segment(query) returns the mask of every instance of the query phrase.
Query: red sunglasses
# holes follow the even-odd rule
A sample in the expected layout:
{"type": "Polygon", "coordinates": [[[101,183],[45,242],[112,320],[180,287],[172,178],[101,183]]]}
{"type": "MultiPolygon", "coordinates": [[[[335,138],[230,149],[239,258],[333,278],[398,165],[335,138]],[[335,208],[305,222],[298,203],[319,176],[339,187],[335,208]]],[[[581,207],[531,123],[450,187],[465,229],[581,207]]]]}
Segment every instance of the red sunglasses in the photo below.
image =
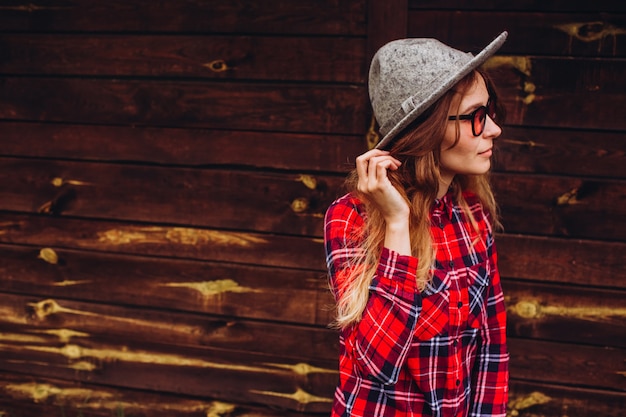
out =
{"type": "Polygon", "coordinates": [[[490,98],[486,106],[481,106],[475,109],[472,113],[468,114],[461,115],[455,116],[449,116],[448,120],[472,120],[472,133],[475,137],[479,136],[483,133],[486,123],[486,118],[488,114],[492,120],[496,120],[496,105],[495,101],[490,98]]]}

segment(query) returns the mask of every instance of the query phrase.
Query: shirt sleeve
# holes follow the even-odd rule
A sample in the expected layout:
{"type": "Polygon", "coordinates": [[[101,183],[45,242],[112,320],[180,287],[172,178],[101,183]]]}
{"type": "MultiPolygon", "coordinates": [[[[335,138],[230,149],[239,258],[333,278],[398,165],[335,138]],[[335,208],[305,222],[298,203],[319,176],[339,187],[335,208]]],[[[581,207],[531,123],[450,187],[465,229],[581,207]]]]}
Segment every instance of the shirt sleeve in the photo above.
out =
{"type": "MultiPolygon", "coordinates": [[[[361,320],[342,331],[346,352],[363,377],[384,384],[393,384],[397,382],[402,365],[406,359],[421,306],[421,299],[416,288],[417,258],[401,255],[384,247],[377,267],[371,282],[368,301],[361,320]]],[[[359,231],[363,226],[363,218],[357,206],[344,200],[340,200],[331,206],[327,212],[325,222],[325,244],[331,287],[337,300],[343,293],[343,288],[350,284],[346,280],[352,270],[360,267],[359,231]]]]}
{"type": "Polygon", "coordinates": [[[492,278],[487,301],[487,319],[480,329],[480,339],[481,343],[474,367],[473,378],[473,399],[470,417],[505,417],[508,394],[509,362],[509,355],[506,343],[506,315],[503,294],[497,264],[497,255],[493,235],[490,233],[488,240],[488,252],[492,270],[492,278]]]}

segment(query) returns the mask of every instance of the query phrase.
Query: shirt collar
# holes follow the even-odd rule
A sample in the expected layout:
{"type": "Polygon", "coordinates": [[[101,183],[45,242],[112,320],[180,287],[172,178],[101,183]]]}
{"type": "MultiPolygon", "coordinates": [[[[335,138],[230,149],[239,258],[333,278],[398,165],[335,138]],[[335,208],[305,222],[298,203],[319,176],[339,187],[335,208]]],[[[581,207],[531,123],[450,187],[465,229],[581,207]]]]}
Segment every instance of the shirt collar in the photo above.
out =
{"type": "Polygon", "coordinates": [[[455,201],[454,194],[452,187],[450,187],[447,192],[442,198],[436,199],[433,205],[433,211],[438,211],[447,215],[447,217],[451,219],[453,215],[455,205],[455,201]]]}

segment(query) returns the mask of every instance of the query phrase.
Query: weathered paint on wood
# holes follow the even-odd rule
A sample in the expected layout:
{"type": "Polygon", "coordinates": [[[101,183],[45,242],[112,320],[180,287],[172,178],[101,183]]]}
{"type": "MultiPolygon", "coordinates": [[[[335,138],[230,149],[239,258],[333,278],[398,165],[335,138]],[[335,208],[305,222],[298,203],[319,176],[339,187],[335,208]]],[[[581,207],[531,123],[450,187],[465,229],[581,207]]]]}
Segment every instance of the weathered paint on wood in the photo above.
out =
{"type": "MultiPolygon", "coordinates": [[[[325,272],[259,268],[201,262],[114,255],[64,250],[23,248],[0,247],[0,256],[13,261],[0,264],[0,274],[5,277],[0,283],[0,290],[25,297],[36,293],[38,300],[27,302],[13,296],[0,297],[4,306],[16,306],[2,314],[7,324],[35,325],[53,323],[82,332],[93,333],[99,328],[102,333],[110,335],[123,332],[120,336],[126,339],[133,334],[141,340],[157,340],[171,344],[195,344],[239,350],[246,340],[266,339],[246,349],[256,351],[267,345],[269,339],[276,338],[265,352],[291,356],[333,359],[336,352],[336,335],[288,326],[284,323],[313,325],[323,328],[332,321],[333,301],[327,288],[325,272]],[[114,306],[139,304],[144,308],[167,310],[171,313],[120,311],[119,307],[95,306],[87,302],[106,303],[114,306]],[[34,322],[20,319],[15,323],[12,318],[20,316],[28,304],[34,322]],[[267,326],[246,322],[243,318],[279,322],[267,326]],[[181,313],[202,313],[216,316],[200,320],[181,313]],[[224,338],[215,341],[214,332],[224,338]],[[176,322],[187,324],[174,329],[176,322]],[[307,346],[293,346],[303,341],[307,346]],[[180,336],[180,330],[191,337],[180,336]],[[283,341],[279,336],[289,334],[283,341]],[[247,333],[248,339],[239,339],[247,333]]],[[[575,289],[562,285],[515,280],[503,278],[511,336],[612,347],[626,347],[625,341],[615,337],[615,333],[624,329],[626,314],[622,301],[626,293],[613,289],[589,289],[582,295],[575,289]]]]}
{"type": "MultiPolygon", "coordinates": [[[[6,185],[0,192],[5,209],[74,216],[160,222],[317,236],[322,236],[323,216],[329,204],[341,194],[342,177],[325,175],[281,174],[218,170],[201,170],[39,160],[0,158],[0,181],[6,185]],[[172,205],[173,201],[183,201],[187,204],[172,205]]],[[[508,232],[602,239],[626,240],[626,230],[624,225],[626,185],[617,180],[494,174],[493,179],[495,192],[502,207],[503,222],[508,232]]]]}
{"type": "MultiPolygon", "coordinates": [[[[601,57],[626,57],[626,49],[624,45],[626,38],[626,15],[618,13],[602,13],[596,9],[582,15],[578,14],[564,13],[562,8],[556,13],[545,13],[528,9],[505,12],[501,11],[490,11],[468,10],[458,14],[457,10],[427,9],[412,9],[409,13],[409,37],[434,37],[463,50],[474,50],[483,46],[489,39],[506,29],[510,35],[500,51],[505,54],[601,57]]],[[[555,2],[544,3],[552,6],[555,2]]],[[[421,2],[414,7],[423,6],[421,2]]]]}
{"type": "MultiPolygon", "coordinates": [[[[57,286],[69,288],[66,293],[52,290],[43,283],[41,290],[24,295],[0,294],[3,332],[23,335],[25,340],[31,335],[53,335],[65,343],[75,340],[92,339],[118,341],[138,345],[145,344],[159,344],[173,351],[178,347],[189,347],[224,350],[244,355],[249,352],[303,361],[316,360],[335,360],[338,344],[336,332],[325,327],[326,323],[316,326],[298,326],[279,321],[281,317],[263,320],[245,320],[245,314],[217,315],[201,314],[211,302],[236,305],[220,298],[219,290],[223,294],[233,287],[215,285],[211,299],[203,305],[194,301],[192,296],[188,300],[179,296],[179,304],[160,305],[158,297],[142,299],[138,296],[135,302],[129,302],[130,297],[121,294],[125,290],[132,295],[137,295],[139,290],[131,286],[125,287],[119,284],[120,278],[113,276],[110,284],[111,290],[98,299],[84,296],[68,287],[90,284],[86,283],[63,281],[57,286]]],[[[292,297],[304,303],[303,292],[295,289],[292,297]]],[[[129,274],[125,279],[129,281],[137,279],[143,284],[148,280],[129,274]]],[[[11,288],[4,284],[3,290],[11,288]]],[[[261,310],[263,305],[255,308],[261,310]]]]}
{"type": "Polygon", "coordinates": [[[57,334],[32,335],[28,334],[5,333],[0,336],[0,367],[6,371],[20,372],[26,366],[32,376],[88,382],[130,388],[212,398],[227,402],[258,403],[309,412],[323,412],[328,410],[337,374],[334,362],[311,360],[307,362],[249,352],[232,352],[206,348],[174,347],[150,343],[134,343],[121,340],[105,340],[72,334],[69,339],[60,340],[57,334]]]}
{"type": "MultiPolygon", "coordinates": [[[[331,314],[322,253],[321,222],[326,205],[341,192],[343,175],[366,146],[365,133],[370,125],[364,80],[367,63],[362,61],[380,42],[418,30],[474,52],[506,25],[512,33],[502,52],[487,64],[510,111],[494,180],[507,230],[498,236],[500,264],[508,302],[513,363],[510,416],[614,415],[624,408],[624,345],[615,339],[623,332],[624,173],[623,118],[617,111],[623,107],[623,6],[601,0],[593,4],[524,1],[511,6],[488,0],[473,2],[422,2],[408,1],[302,2],[270,0],[261,6],[248,1],[74,2],[41,1],[0,6],[0,38],[5,54],[0,67],[0,130],[3,134],[0,180],[0,309],[0,408],[45,416],[61,407],[80,413],[83,392],[101,399],[103,383],[127,409],[145,413],[156,397],[182,414],[274,416],[271,407],[327,414],[336,376],[336,334],[324,327],[331,314]],[[5,401],[4,381],[13,387],[5,401]],[[129,397],[143,403],[132,408],[129,397]]],[[[103,399],[102,408],[84,398],[98,416],[119,411],[103,399]]]]}
{"type": "Polygon", "coordinates": [[[498,87],[499,98],[505,106],[507,111],[506,123],[514,125],[607,130],[622,130],[626,127],[622,121],[620,109],[626,107],[624,96],[626,85],[623,77],[617,76],[626,70],[626,63],[620,59],[559,59],[529,56],[516,56],[498,55],[487,61],[485,65],[498,87]]]}
{"type": "Polygon", "coordinates": [[[493,175],[494,189],[502,209],[502,218],[505,229],[509,232],[611,240],[626,240],[626,223],[622,222],[625,215],[626,185],[623,181],[547,176],[509,175],[493,175]]]}
{"type": "Polygon", "coordinates": [[[626,394],[612,391],[608,392],[599,390],[576,388],[533,382],[513,381],[509,392],[508,416],[515,417],[555,416],[562,417],[568,416],[587,417],[605,416],[610,417],[621,417],[626,406],[626,394]]]}
{"type": "Polygon", "coordinates": [[[220,170],[200,170],[133,166],[52,161],[37,161],[2,159],[0,165],[4,167],[0,173],[0,180],[7,185],[0,193],[5,209],[11,210],[115,219],[155,221],[188,225],[208,225],[224,228],[279,232],[320,237],[324,212],[335,197],[334,192],[344,180],[340,177],[220,170]]]}
{"type": "Polygon", "coordinates": [[[626,337],[616,337],[616,334],[626,334],[626,306],[623,300],[626,296],[626,292],[615,290],[601,290],[590,288],[582,292],[577,288],[553,285],[505,280],[504,284],[508,331],[510,336],[547,340],[557,340],[566,342],[622,348],[626,348],[626,337]]]}
{"type": "Polygon", "coordinates": [[[187,311],[226,316],[324,326],[330,324],[333,302],[324,272],[248,266],[231,264],[149,258],[114,254],[85,253],[68,250],[49,248],[11,248],[0,245],[0,255],[13,260],[9,263],[1,262],[0,271],[4,278],[0,282],[0,289],[11,293],[34,294],[45,297],[75,299],[126,305],[138,305],[169,310],[187,311]]]}
{"type": "MultiPolygon", "coordinates": [[[[43,415],[72,415],[82,413],[89,416],[100,417],[108,417],[121,414],[142,417],[169,417],[173,414],[182,417],[295,417],[303,414],[280,409],[266,409],[207,399],[207,400],[150,392],[98,386],[85,383],[78,387],[64,380],[44,378],[32,378],[14,374],[0,373],[0,412],[21,417],[39,417],[43,415]]],[[[604,391],[576,389],[544,384],[513,382],[510,393],[509,415],[522,417],[575,415],[579,417],[595,417],[599,415],[610,417],[621,417],[622,411],[626,405],[626,395],[620,394],[607,395],[604,391]]]]}
{"type": "Polygon", "coordinates": [[[78,248],[103,252],[132,254],[171,258],[194,259],[213,261],[225,261],[235,263],[325,271],[322,241],[319,237],[307,237],[231,231],[225,230],[150,224],[145,225],[92,219],[87,220],[46,216],[27,216],[0,212],[0,242],[11,244],[34,246],[40,249],[45,247],[54,246],[58,248],[78,248]]]}
{"type": "MultiPolygon", "coordinates": [[[[0,242],[9,244],[26,245],[39,249],[52,246],[64,248],[79,248],[93,251],[215,261],[325,271],[321,237],[314,238],[163,225],[138,225],[93,219],[85,220],[70,218],[0,213],[0,242]]],[[[507,233],[498,235],[496,240],[499,256],[499,268],[503,276],[518,279],[610,288],[621,288],[626,277],[626,271],[623,266],[624,243],[517,235],[507,233]]]]}
{"type": "Polygon", "coordinates": [[[279,408],[272,409],[243,405],[239,403],[196,398],[185,396],[109,387],[83,383],[79,386],[72,382],[60,379],[40,378],[35,379],[21,375],[0,372],[0,415],[20,417],[69,416],[109,417],[116,416],[153,417],[300,417],[304,414],[289,411],[279,408]]]}
{"type": "Polygon", "coordinates": [[[329,35],[366,35],[366,0],[343,2],[331,0],[294,2],[287,0],[266,0],[261,4],[244,0],[213,0],[209,2],[192,0],[167,0],[156,3],[150,0],[135,0],[131,2],[120,0],[92,0],[88,2],[77,0],[64,1],[61,5],[53,0],[42,0],[32,1],[16,0],[0,8],[0,28],[10,31],[111,32],[117,31],[128,32],[177,33],[181,32],[200,33],[268,33],[284,35],[312,34],[329,35]]]}

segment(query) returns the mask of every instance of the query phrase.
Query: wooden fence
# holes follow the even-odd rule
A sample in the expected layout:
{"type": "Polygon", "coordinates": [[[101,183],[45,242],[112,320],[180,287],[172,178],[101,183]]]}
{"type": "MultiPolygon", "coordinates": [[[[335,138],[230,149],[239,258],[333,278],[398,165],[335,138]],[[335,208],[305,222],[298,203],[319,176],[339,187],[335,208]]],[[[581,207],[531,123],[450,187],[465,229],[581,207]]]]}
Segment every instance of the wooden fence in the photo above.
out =
{"type": "Polygon", "coordinates": [[[356,156],[367,149],[371,120],[366,83],[369,60],[376,47],[396,37],[435,37],[458,48],[476,52],[503,29],[511,32],[506,45],[487,64],[508,109],[493,179],[506,230],[497,239],[508,311],[511,360],[510,416],[621,416],[626,406],[626,155],[626,3],[604,0],[588,3],[565,1],[371,1],[93,0],[11,0],[0,3],[0,416],[293,416],[328,414],[337,377],[337,334],[326,327],[332,317],[332,300],[327,288],[322,241],[322,215],[333,199],[342,194],[342,183],[356,156]]]}

